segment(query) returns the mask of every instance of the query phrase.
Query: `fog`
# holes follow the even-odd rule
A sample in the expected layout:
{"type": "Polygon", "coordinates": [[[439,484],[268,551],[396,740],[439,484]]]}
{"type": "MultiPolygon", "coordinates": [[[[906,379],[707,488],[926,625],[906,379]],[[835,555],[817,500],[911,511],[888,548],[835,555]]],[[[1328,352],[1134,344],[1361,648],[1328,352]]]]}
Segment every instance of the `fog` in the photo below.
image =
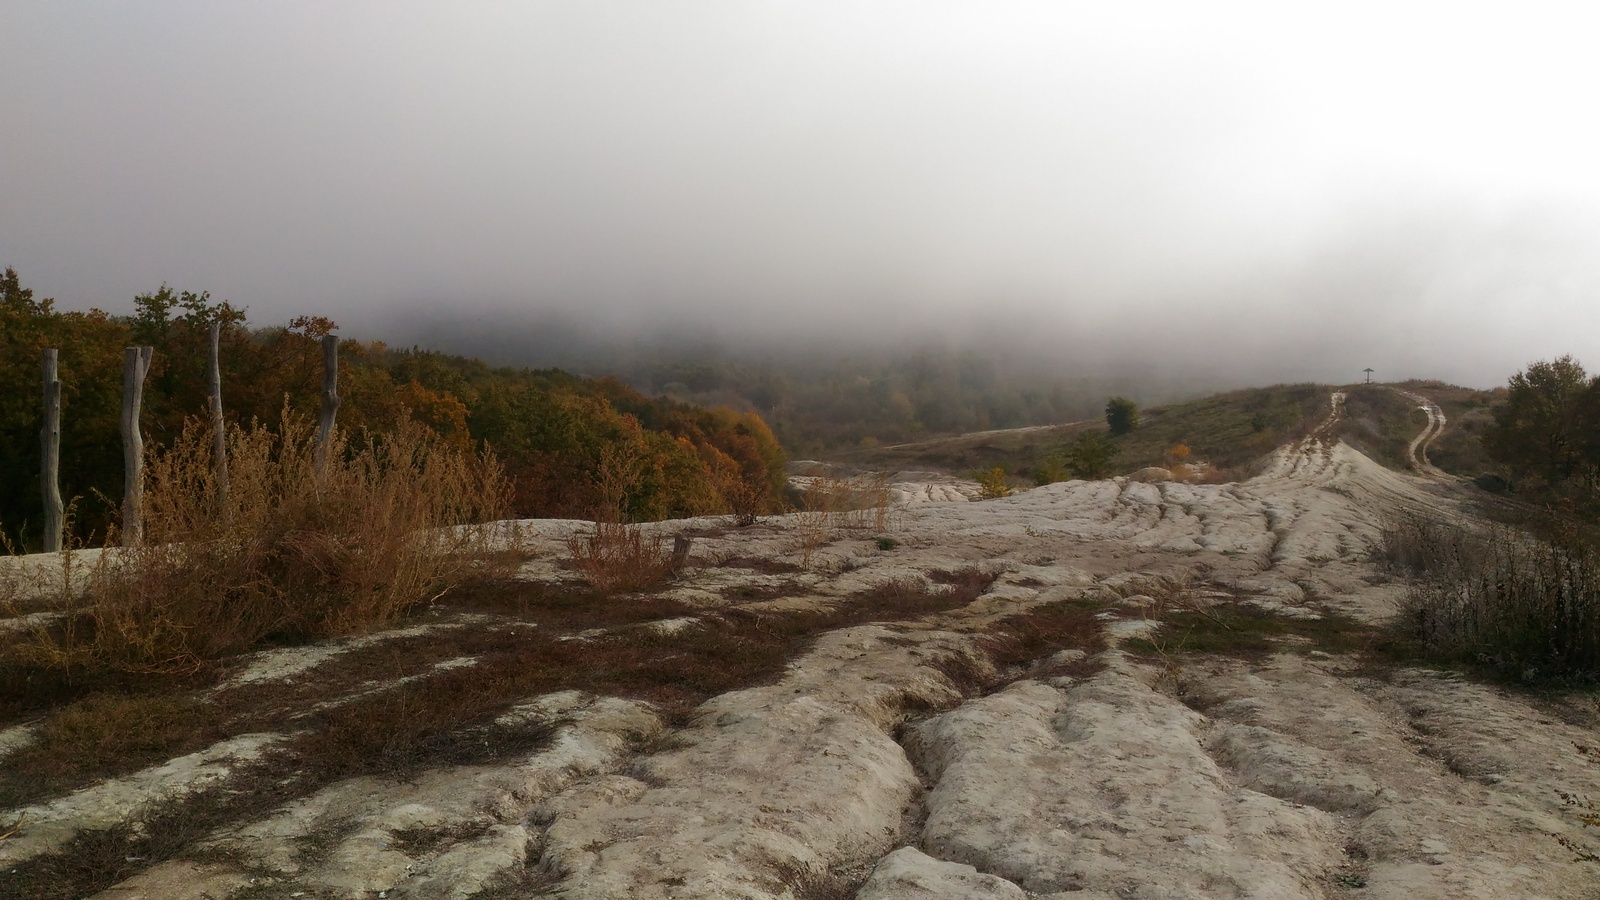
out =
{"type": "Polygon", "coordinates": [[[1590,112],[1600,61],[1587,44],[1594,26],[1569,4],[1521,4],[1496,12],[1455,4],[1342,4],[1319,11],[1288,4],[1078,3],[85,3],[5,1],[0,26],[0,262],[65,307],[128,311],[132,297],[164,283],[233,300],[261,325],[309,312],[337,318],[348,335],[495,353],[505,361],[569,364],[575,347],[621,347],[656,335],[705,336],[719,347],[809,353],[932,340],[1055,359],[1065,368],[1188,373],[1207,381],[1352,380],[1369,365],[1383,378],[1431,377],[1489,387],[1529,361],[1570,352],[1600,368],[1600,122],[1590,112]]]}

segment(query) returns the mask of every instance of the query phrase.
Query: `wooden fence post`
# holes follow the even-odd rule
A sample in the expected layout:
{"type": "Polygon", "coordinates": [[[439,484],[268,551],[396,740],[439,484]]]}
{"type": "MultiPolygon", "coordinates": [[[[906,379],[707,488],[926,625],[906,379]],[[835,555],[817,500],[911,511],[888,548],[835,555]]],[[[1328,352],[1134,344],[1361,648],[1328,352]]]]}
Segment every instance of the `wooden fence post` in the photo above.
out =
{"type": "Polygon", "coordinates": [[[215,486],[219,511],[225,524],[231,521],[231,510],[229,504],[229,479],[225,425],[223,415],[219,351],[222,322],[214,322],[210,325],[207,376],[207,385],[210,417],[213,434],[215,486]]]}
{"type": "Polygon", "coordinates": [[[338,344],[339,338],[335,335],[329,334],[322,337],[322,344],[324,360],[324,372],[322,402],[317,439],[317,463],[319,467],[325,465],[328,447],[332,437],[336,416],[341,400],[337,392],[338,358],[338,344]]]}
{"type": "Polygon", "coordinates": [[[44,504],[44,523],[43,552],[59,552],[62,548],[64,524],[64,507],[59,486],[59,463],[61,432],[61,386],[58,376],[58,349],[44,349],[42,355],[43,380],[44,422],[41,434],[42,455],[41,480],[44,504]]]}
{"type": "Polygon", "coordinates": [[[121,430],[123,438],[125,470],[125,487],[123,504],[122,543],[124,547],[137,547],[143,539],[142,499],[143,441],[139,426],[139,419],[144,381],[148,371],[153,353],[153,346],[125,348],[124,388],[121,418],[121,430]]]}

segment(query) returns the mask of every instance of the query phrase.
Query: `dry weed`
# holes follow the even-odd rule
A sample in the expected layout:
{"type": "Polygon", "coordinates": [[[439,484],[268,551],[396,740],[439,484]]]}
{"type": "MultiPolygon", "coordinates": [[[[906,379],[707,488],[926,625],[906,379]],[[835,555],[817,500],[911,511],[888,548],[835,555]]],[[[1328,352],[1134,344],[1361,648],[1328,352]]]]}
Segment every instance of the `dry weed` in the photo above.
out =
{"type": "MultiPolygon", "coordinates": [[[[236,427],[229,441],[231,483],[224,510],[214,479],[209,434],[194,422],[171,447],[155,454],[148,465],[145,496],[146,540],[142,546],[102,554],[83,582],[81,616],[69,607],[65,634],[45,636],[35,646],[47,662],[139,672],[194,672],[213,659],[247,650],[267,636],[316,637],[363,632],[392,623],[414,605],[510,561],[493,528],[480,524],[503,514],[508,485],[493,457],[468,455],[442,443],[423,427],[407,423],[388,436],[336,437],[321,466],[309,425],[285,413],[280,430],[236,427]],[[72,630],[86,625],[82,639],[72,630]]],[[[70,603],[77,597],[71,554],[63,554],[63,598],[70,603]]]]}
{"type": "Polygon", "coordinates": [[[593,532],[586,535],[575,533],[568,540],[568,548],[573,563],[591,587],[601,591],[639,591],[661,584],[674,573],[675,565],[673,554],[660,535],[645,535],[641,526],[612,522],[596,522],[593,532]]]}
{"type": "Polygon", "coordinates": [[[794,516],[795,530],[799,538],[798,551],[801,555],[803,568],[810,568],[815,552],[832,540],[838,530],[867,530],[882,532],[889,528],[892,509],[887,477],[879,473],[848,478],[826,475],[812,477],[801,490],[801,508],[794,516]]]}
{"type": "Polygon", "coordinates": [[[1518,680],[1592,683],[1600,678],[1600,541],[1587,529],[1563,520],[1535,521],[1527,531],[1504,526],[1473,530],[1412,517],[1396,523],[1386,530],[1381,555],[1411,576],[1401,622],[1405,637],[1417,641],[1429,655],[1485,667],[1518,680]]]}

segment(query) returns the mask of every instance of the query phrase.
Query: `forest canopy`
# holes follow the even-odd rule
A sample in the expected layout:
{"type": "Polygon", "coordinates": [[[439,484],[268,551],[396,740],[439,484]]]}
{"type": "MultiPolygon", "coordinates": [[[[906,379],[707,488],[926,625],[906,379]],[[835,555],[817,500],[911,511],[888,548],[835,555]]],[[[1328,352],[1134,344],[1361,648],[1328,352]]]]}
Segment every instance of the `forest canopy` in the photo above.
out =
{"type": "MultiPolygon", "coordinates": [[[[387,434],[406,418],[421,423],[447,442],[496,454],[514,483],[513,512],[519,516],[591,518],[601,513],[635,521],[730,512],[766,512],[775,508],[783,486],[784,454],[760,415],[646,396],[611,378],[587,379],[554,369],[492,367],[475,359],[342,338],[340,344],[339,427],[387,434]]],[[[314,416],[320,403],[322,364],[320,339],[338,328],[329,318],[303,315],[282,326],[250,328],[243,310],[207,294],[162,288],[135,298],[132,315],[60,311],[51,299],[37,299],[9,267],[0,278],[0,528],[13,543],[32,547],[41,526],[42,349],[58,348],[62,399],[61,478],[63,496],[75,499],[74,531],[81,539],[103,534],[114,519],[123,479],[119,425],[124,347],[154,346],[141,420],[148,444],[160,445],[179,436],[186,420],[206,415],[206,351],[210,324],[221,323],[222,397],[227,421],[278,423],[284,414],[314,416]]]]}

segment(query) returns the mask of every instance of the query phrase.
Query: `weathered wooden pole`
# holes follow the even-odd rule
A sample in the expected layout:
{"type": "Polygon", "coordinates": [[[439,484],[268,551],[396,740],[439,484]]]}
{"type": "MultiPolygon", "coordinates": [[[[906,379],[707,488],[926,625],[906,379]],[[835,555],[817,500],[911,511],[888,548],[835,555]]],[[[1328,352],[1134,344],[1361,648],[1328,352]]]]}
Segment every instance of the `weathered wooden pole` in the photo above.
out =
{"type": "Polygon", "coordinates": [[[213,435],[214,457],[214,471],[218,509],[225,523],[232,519],[228,501],[229,480],[225,425],[223,415],[219,350],[222,322],[214,322],[210,325],[207,376],[207,385],[210,419],[213,435]]]}
{"type": "Polygon", "coordinates": [[[59,463],[61,430],[61,386],[58,376],[58,349],[44,349],[42,353],[43,381],[44,422],[41,433],[42,456],[41,469],[41,480],[44,504],[44,529],[42,549],[46,552],[59,552],[62,548],[64,524],[64,507],[59,486],[59,463]]]}
{"type": "Polygon", "coordinates": [[[121,418],[121,430],[124,448],[125,478],[122,524],[122,543],[124,547],[137,547],[143,539],[142,499],[143,441],[139,426],[143,387],[153,353],[153,347],[127,347],[125,353],[124,388],[121,418]]]}
{"type": "Polygon", "coordinates": [[[317,461],[319,468],[326,463],[328,448],[332,438],[336,415],[341,402],[337,389],[338,361],[338,337],[330,334],[322,338],[324,370],[322,401],[317,440],[317,461]]]}

